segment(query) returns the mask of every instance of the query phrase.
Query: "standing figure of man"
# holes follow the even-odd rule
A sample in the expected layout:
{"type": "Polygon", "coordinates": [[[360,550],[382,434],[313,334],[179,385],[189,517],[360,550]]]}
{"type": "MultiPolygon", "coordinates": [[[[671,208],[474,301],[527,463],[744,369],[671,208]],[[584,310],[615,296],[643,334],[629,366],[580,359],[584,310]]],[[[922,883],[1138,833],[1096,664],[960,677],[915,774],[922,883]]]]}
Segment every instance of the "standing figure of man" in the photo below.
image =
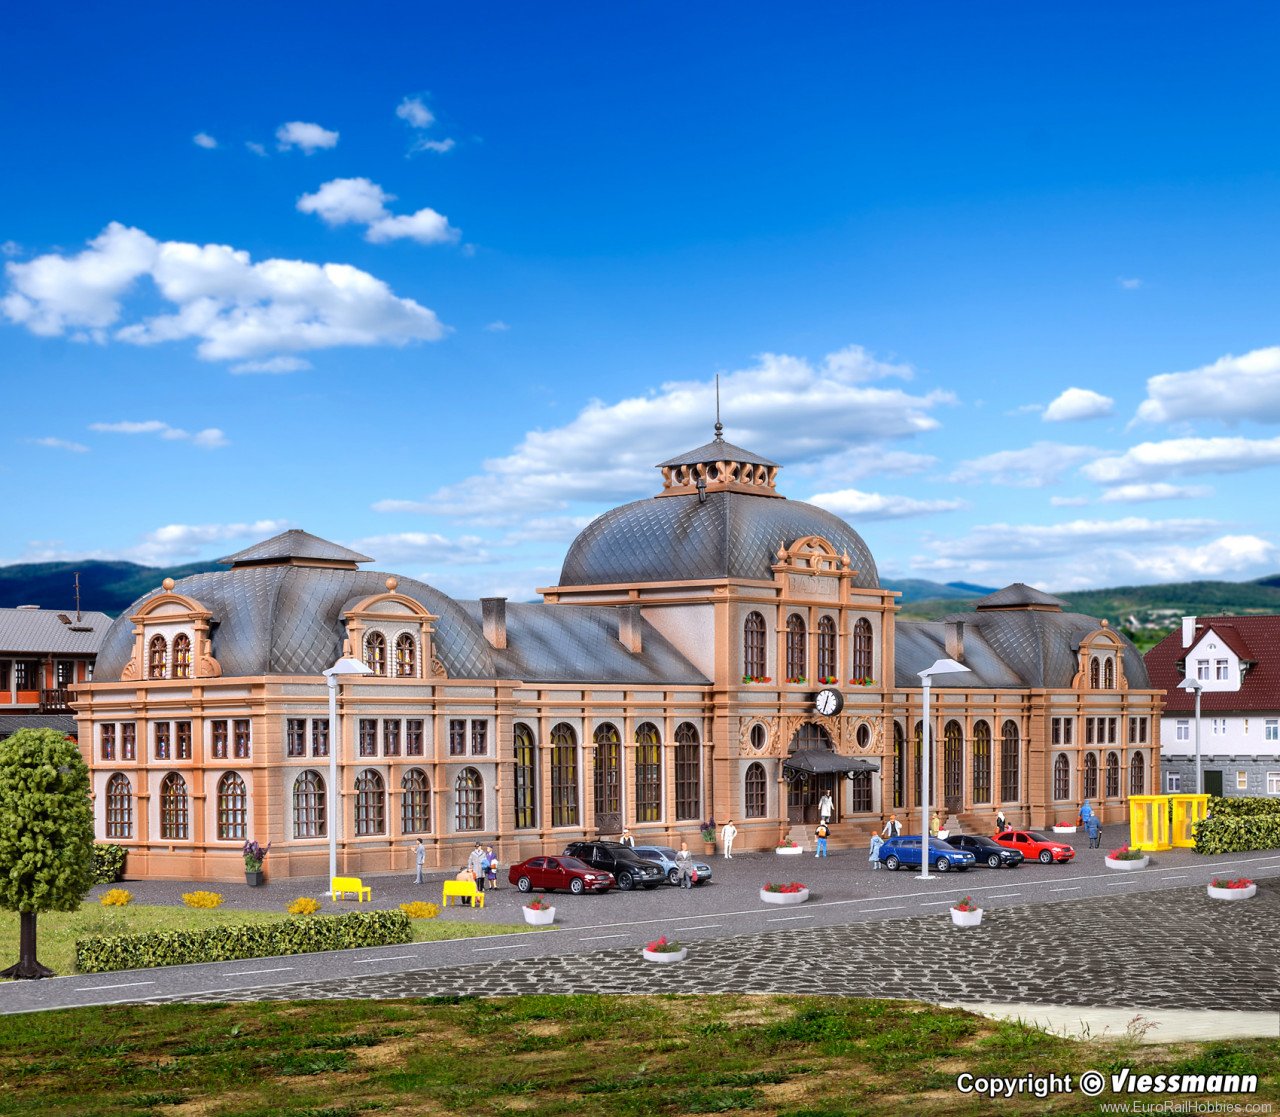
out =
{"type": "Polygon", "coordinates": [[[929,824],[929,835],[934,838],[938,837],[941,827],[941,819],[938,813],[934,811],[929,824]]]}
{"type": "Polygon", "coordinates": [[[827,857],[827,839],[829,835],[829,828],[825,820],[820,822],[815,831],[816,841],[816,848],[815,857],[827,857]]]}
{"type": "Polygon", "coordinates": [[[415,884],[420,885],[423,883],[422,876],[426,853],[426,848],[423,839],[418,838],[415,848],[415,859],[416,871],[415,884]]]}
{"type": "Polygon", "coordinates": [[[680,886],[687,889],[692,887],[692,871],[693,865],[691,852],[688,848],[687,842],[682,841],[679,849],[676,854],[676,861],[679,874],[680,886]]]}
{"type": "Polygon", "coordinates": [[[902,831],[901,824],[897,818],[896,814],[891,814],[880,833],[882,837],[889,838],[900,836],[902,831]]]}
{"type": "Polygon", "coordinates": [[[477,842],[468,858],[467,867],[474,875],[478,891],[484,891],[485,863],[485,855],[481,844],[477,842]]]}
{"type": "Polygon", "coordinates": [[[1097,814],[1091,812],[1086,820],[1085,825],[1089,840],[1089,846],[1092,848],[1098,848],[1100,844],[1101,830],[1101,824],[1097,814]]]}
{"type": "Polygon", "coordinates": [[[726,859],[732,859],[732,850],[734,839],[736,838],[737,830],[730,819],[727,819],[721,831],[721,839],[724,852],[723,855],[726,859]]]}
{"type": "Polygon", "coordinates": [[[834,802],[829,790],[823,793],[818,805],[819,814],[822,822],[826,824],[830,823],[831,817],[834,812],[834,802]]]}

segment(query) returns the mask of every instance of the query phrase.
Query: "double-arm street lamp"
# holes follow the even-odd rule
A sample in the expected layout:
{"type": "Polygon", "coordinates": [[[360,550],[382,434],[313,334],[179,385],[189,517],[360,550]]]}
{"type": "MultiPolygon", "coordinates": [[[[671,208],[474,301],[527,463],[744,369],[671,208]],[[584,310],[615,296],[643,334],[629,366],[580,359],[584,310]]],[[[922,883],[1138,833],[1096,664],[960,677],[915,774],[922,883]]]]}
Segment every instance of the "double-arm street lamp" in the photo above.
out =
{"type": "Polygon", "coordinates": [[[324,670],[328,691],[329,750],[329,789],[326,810],[326,819],[329,841],[329,871],[330,887],[337,874],[337,832],[342,815],[337,756],[342,740],[338,727],[337,698],[339,678],[374,674],[365,663],[351,657],[342,657],[332,667],[324,670]]]}
{"type": "Polygon", "coordinates": [[[932,676],[940,674],[969,673],[971,669],[952,659],[940,659],[927,669],[918,673],[923,685],[923,718],[921,768],[921,846],[922,857],[920,879],[930,880],[929,867],[929,827],[931,768],[930,744],[931,737],[930,702],[932,676]]]}
{"type": "Polygon", "coordinates": [[[1202,682],[1188,676],[1178,685],[1184,690],[1194,692],[1194,745],[1195,767],[1195,786],[1196,794],[1203,794],[1201,763],[1201,694],[1204,688],[1202,682]]]}

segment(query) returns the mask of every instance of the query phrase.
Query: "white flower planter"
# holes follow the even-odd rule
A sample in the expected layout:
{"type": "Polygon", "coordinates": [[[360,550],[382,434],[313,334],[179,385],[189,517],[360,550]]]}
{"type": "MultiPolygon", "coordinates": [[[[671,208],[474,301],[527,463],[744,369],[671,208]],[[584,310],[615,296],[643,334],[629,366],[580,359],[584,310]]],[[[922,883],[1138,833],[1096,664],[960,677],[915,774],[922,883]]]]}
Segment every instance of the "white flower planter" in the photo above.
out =
{"type": "Polygon", "coordinates": [[[646,961],[662,964],[681,962],[686,959],[688,951],[686,946],[677,951],[656,952],[643,949],[642,954],[646,961]]]}
{"type": "Polygon", "coordinates": [[[526,906],[522,908],[526,923],[532,925],[551,925],[554,921],[556,907],[552,906],[542,909],[534,909],[526,906]]]}
{"type": "Polygon", "coordinates": [[[760,893],[761,902],[780,905],[795,905],[805,902],[809,897],[810,891],[806,888],[796,892],[771,892],[761,888],[760,893]]]}
{"type": "Polygon", "coordinates": [[[1150,862],[1150,856],[1145,855],[1139,859],[1128,860],[1120,859],[1113,859],[1109,856],[1104,859],[1107,868],[1122,871],[1134,871],[1146,868],[1150,862]]]}
{"type": "Polygon", "coordinates": [[[802,846],[796,846],[792,847],[776,847],[775,854],[788,856],[801,854],[804,850],[802,846]]]}
{"type": "Polygon", "coordinates": [[[983,913],[983,909],[964,911],[951,907],[950,912],[953,924],[962,927],[975,927],[981,924],[983,913]]]}
{"type": "Polygon", "coordinates": [[[940,829],[936,835],[937,838],[945,841],[949,836],[949,830],[945,829],[940,829]]]}
{"type": "Polygon", "coordinates": [[[1207,885],[1207,893],[1210,898],[1227,901],[1245,900],[1254,896],[1257,889],[1257,884],[1251,884],[1243,888],[1216,888],[1211,885],[1207,885]]]}
{"type": "Polygon", "coordinates": [[[1063,826],[1055,825],[1051,828],[1054,833],[1071,834],[1076,833],[1078,828],[1075,826],[1063,826]]]}

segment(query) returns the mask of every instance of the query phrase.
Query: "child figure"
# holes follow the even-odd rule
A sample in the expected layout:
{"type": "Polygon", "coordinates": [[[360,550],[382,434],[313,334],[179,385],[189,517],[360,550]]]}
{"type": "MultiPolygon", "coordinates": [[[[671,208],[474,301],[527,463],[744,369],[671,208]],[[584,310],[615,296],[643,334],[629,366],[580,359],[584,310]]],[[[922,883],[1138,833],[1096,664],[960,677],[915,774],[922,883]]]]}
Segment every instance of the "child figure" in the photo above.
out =
{"type": "Polygon", "coordinates": [[[878,870],[882,867],[879,858],[880,847],[884,844],[884,840],[879,833],[872,835],[870,847],[869,861],[873,864],[873,869],[878,870]]]}

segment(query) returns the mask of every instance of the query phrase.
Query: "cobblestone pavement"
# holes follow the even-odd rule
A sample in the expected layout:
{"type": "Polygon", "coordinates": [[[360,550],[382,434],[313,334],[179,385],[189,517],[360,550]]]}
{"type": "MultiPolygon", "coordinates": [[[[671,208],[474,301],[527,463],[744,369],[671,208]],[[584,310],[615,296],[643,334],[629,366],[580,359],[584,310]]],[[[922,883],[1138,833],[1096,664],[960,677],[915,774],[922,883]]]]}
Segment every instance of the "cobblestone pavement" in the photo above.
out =
{"type": "Polygon", "coordinates": [[[1000,908],[975,929],[954,928],[943,914],[800,930],[782,930],[692,942],[686,963],[662,966],[644,962],[636,948],[485,962],[463,966],[164,998],[145,998],[145,1002],[331,998],[392,998],[463,995],[500,996],[539,993],[796,993],[906,998],[937,1002],[969,1001],[1148,1008],[1280,1010],[1280,881],[1263,881],[1253,900],[1230,903],[1209,900],[1201,887],[1000,908]]]}

